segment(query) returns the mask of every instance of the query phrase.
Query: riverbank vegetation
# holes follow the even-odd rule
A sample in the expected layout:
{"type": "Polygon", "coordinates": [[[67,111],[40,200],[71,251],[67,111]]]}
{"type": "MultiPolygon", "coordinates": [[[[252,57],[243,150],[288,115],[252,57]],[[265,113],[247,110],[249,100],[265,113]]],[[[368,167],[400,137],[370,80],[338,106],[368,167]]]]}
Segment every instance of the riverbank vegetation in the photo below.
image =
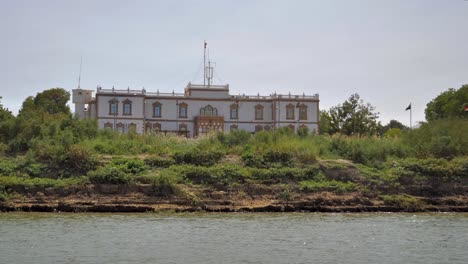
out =
{"type": "MultiPolygon", "coordinates": [[[[392,121],[386,127],[377,123],[373,107],[363,104],[355,94],[344,104],[331,109],[329,113],[321,113],[321,123],[326,129],[319,134],[302,131],[294,132],[286,128],[252,134],[241,130],[225,134],[221,133],[198,139],[188,139],[172,135],[150,134],[139,135],[135,133],[121,134],[115,131],[99,130],[94,120],[78,120],[72,116],[66,104],[69,99],[69,93],[61,89],[50,89],[26,99],[17,117],[0,106],[0,203],[28,193],[28,189],[110,184],[119,185],[147,185],[151,187],[151,195],[159,197],[179,197],[199,206],[205,200],[214,197],[216,192],[222,192],[223,199],[254,200],[262,196],[285,203],[307,199],[320,193],[331,193],[335,195],[352,195],[387,205],[408,208],[417,208],[427,204],[422,197],[466,196],[468,179],[468,118],[455,107],[456,115],[448,115],[443,107],[444,119],[435,114],[438,97],[431,102],[432,111],[430,121],[410,130],[397,121],[392,121]],[[361,104],[361,121],[358,126],[348,122],[356,120],[342,113],[344,108],[353,108],[352,104],[361,104]],[[335,126],[332,122],[340,116],[349,125],[335,126]]],[[[458,93],[467,92],[468,86],[463,86],[458,93]]]]}

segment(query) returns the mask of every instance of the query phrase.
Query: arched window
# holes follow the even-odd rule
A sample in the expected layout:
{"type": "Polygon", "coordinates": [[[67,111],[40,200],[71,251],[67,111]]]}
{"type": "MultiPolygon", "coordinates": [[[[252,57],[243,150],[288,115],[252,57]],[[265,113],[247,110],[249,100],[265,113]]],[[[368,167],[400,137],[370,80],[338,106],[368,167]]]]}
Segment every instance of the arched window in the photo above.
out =
{"type": "Polygon", "coordinates": [[[107,123],[104,123],[104,129],[113,129],[113,124],[109,122],[105,122],[107,123]]]}
{"type": "Polygon", "coordinates": [[[109,115],[118,115],[118,105],[119,101],[118,100],[114,98],[115,99],[110,100],[109,103],[109,115]]]}
{"type": "Polygon", "coordinates": [[[265,132],[266,131],[267,131],[271,130],[271,126],[267,125],[264,127],[265,132]]]}
{"type": "Polygon", "coordinates": [[[265,108],[261,105],[259,104],[255,106],[255,120],[263,120],[263,108],[265,108]]]}
{"type": "Polygon", "coordinates": [[[300,106],[299,104],[299,120],[307,120],[307,106],[305,104],[301,104],[300,106]]]}
{"type": "Polygon", "coordinates": [[[230,126],[230,131],[233,131],[238,129],[238,126],[235,124],[234,124],[230,126]]]}
{"type": "Polygon", "coordinates": [[[157,101],[153,103],[153,117],[161,117],[162,115],[162,104],[159,102],[157,101]]]}
{"type": "Polygon", "coordinates": [[[263,130],[263,127],[260,125],[256,125],[255,128],[255,132],[258,132],[263,130]]]}
{"type": "Polygon", "coordinates": [[[238,103],[235,103],[230,105],[230,119],[238,119],[238,103]]]}
{"type": "Polygon", "coordinates": [[[178,135],[182,135],[188,137],[189,137],[189,133],[187,127],[187,125],[185,124],[180,124],[179,126],[179,130],[178,135]]]}
{"type": "Polygon", "coordinates": [[[127,99],[123,101],[123,115],[132,115],[132,101],[128,99],[127,99]]]}
{"type": "Polygon", "coordinates": [[[187,113],[188,107],[186,103],[180,103],[179,106],[179,118],[187,118],[187,113]]]}
{"type": "Polygon", "coordinates": [[[161,131],[161,124],[159,123],[154,123],[152,127],[153,131],[157,132],[161,131]]]}
{"type": "Polygon", "coordinates": [[[124,133],[125,129],[125,127],[123,123],[118,123],[116,126],[117,131],[121,133],[124,133]]]}
{"type": "Polygon", "coordinates": [[[136,124],[132,123],[131,122],[128,126],[128,132],[132,132],[136,133],[137,128],[136,124]]]}
{"type": "Polygon", "coordinates": [[[200,115],[203,116],[217,116],[218,114],[217,109],[211,106],[212,105],[208,105],[206,106],[201,108],[200,111],[200,115]]]}
{"type": "Polygon", "coordinates": [[[152,131],[152,124],[148,122],[148,123],[145,124],[145,133],[151,133],[152,131]]]}
{"type": "Polygon", "coordinates": [[[291,120],[293,120],[294,119],[295,107],[294,105],[290,103],[291,104],[286,105],[286,119],[291,120]]]}

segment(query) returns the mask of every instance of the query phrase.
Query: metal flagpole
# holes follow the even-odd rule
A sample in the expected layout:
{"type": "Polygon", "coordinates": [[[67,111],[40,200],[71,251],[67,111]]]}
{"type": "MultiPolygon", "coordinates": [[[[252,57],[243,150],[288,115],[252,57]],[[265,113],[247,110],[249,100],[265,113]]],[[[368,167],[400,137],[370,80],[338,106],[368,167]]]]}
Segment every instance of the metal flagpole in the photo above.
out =
{"type": "Polygon", "coordinates": [[[412,104],[410,101],[410,105],[405,109],[405,111],[410,110],[410,129],[412,129],[412,104]]]}

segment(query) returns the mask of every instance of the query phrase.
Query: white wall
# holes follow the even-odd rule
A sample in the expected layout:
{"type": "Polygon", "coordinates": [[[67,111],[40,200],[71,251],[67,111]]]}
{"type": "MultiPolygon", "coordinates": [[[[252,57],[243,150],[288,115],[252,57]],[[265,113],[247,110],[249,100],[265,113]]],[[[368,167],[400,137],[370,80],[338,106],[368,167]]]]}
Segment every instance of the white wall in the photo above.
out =
{"type": "Polygon", "coordinates": [[[109,110],[109,101],[115,98],[119,101],[118,106],[118,113],[117,118],[121,117],[124,118],[138,118],[143,119],[143,106],[144,96],[133,96],[115,95],[117,96],[109,95],[97,95],[98,113],[98,118],[106,118],[110,117],[114,118],[114,115],[110,115],[109,110]],[[123,103],[127,98],[132,102],[132,115],[123,115],[123,103]]]}
{"type": "Polygon", "coordinates": [[[99,127],[103,128],[105,122],[117,123],[121,122],[126,125],[133,123],[137,125],[137,132],[144,133],[144,122],[155,123],[161,123],[161,130],[179,130],[180,124],[185,124],[193,137],[194,130],[194,118],[200,115],[200,108],[210,105],[218,110],[218,115],[223,116],[225,121],[224,131],[229,132],[232,124],[237,124],[239,129],[254,132],[256,125],[268,126],[273,127],[273,122],[278,120],[273,120],[273,111],[275,110],[277,115],[279,114],[280,127],[292,124],[295,126],[295,131],[301,125],[306,125],[310,131],[316,130],[318,119],[317,110],[318,102],[290,100],[281,99],[281,102],[276,101],[277,110],[272,108],[273,102],[269,101],[263,102],[259,99],[253,98],[245,100],[238,100],[239,111],[238,114],[239,119],[230,119],[230,105],[236,102],[235,99],[229,100],[224,99],[214,100],[202,100],[191,97],[178,96],[170,97],[148,97],[146,98],[142,95],[125,96],[125,94],[117,94],[116,96],[109,94],[99,94],[97,97],[97,113],[99,121],[99,127]],[[286,106],[290,103],[296,106],[298,102],[307,105],[307,120],[302,120],[298,121],[299,115],[299,108],[295,107],[295,120],[286,120],[286,106]],[[119,101],[117,116],[109,115],[109,101],[115,98],[119,101]],[[123,101],[127,99],[132,100],[132,115],[123,115],[123,101]],[[179,118],[177,101],[179,105],[184,103],[188,106],[187,118],[179,118]],[[153,117],[153,105],[156,101],[162,104],[161,113],[161,117],[153,117]],[[259,104],[263,106],[263,120],[255,120],[255,107],[259,104]]]}

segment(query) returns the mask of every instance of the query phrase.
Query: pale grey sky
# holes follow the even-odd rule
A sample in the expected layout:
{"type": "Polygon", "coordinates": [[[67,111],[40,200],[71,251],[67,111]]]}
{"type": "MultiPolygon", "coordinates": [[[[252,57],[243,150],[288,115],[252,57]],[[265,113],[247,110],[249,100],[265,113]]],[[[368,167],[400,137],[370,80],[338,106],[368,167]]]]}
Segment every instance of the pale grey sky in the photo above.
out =
{"type": "Polygon", "coordinates": [[[212,60],[217,63],[215,81],[229,83],[233,94],[248,94],[293,93],[320,94],[320,109],[327,109],[344,101],[353,93],[359,93],[364,100],[376,106],[384,124],[393,118],[409,125],[409,113],[404,111],[411,100],[413,104],[413,121],[424,120],[424,109],[427,102],[449,87],[456,88],[468,83],[468,0],[413,0],[271,1],[234,0],[230,1],[76,1],[50,0],[32,1],[0,0],[0,95],[5,106],[17,113],[25,97],[49,88],[61,87],[71,90],[77,86],[80,59],[83,55],[82,88],[96,89],[96,86],[139,89],[182,92],[187,81],[202,81],[200,65],[203,59],[203,40],[207,40],[212,60]]]}

